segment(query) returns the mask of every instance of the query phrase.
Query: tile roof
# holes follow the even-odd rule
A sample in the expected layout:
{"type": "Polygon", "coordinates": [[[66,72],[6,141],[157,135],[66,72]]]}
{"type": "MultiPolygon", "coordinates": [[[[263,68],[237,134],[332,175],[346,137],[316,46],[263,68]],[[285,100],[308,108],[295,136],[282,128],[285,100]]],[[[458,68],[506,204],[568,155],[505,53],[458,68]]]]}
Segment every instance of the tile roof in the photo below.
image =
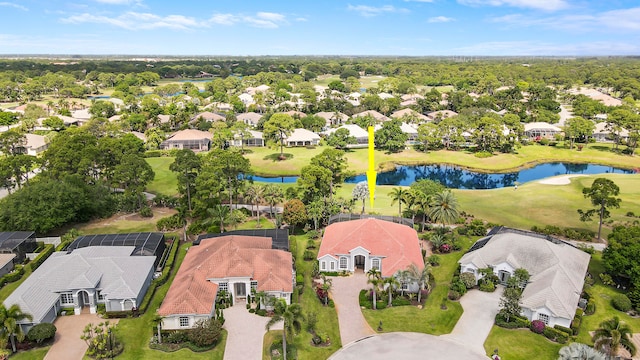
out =
{"type": "Polygon", "coordinates": [[[358,247],[368,250],[371,256],[385,256],[382,260],[382,275],[386,277],[391,276],[399,270],[406,270],[412,263],[422,269],[424,264],[417,234],[415,230],[405,225],[395,223],[373,218],[362,219],[335,223],[328,226],[325,231],[319,251],[318,258],[328,255],[335,256],[345,254],[358,247]]]}
{"type": "Polygon", "coordinates": [[[272,239],[267,237],[231,235],[206,239],[201,239],[199,245],[190,248],[159,310],[161,316],[180,314],[211,314],[214,304],[218,286],[210,282],[209,279],[222,279],[232,277],[249,277],[258,282],[258,291],[280,291],[293,292],[292,273],[292,256],[289,252],[271,249],[272,245],[272,239]]]}
{"type": "Polygon", "coordinates": [[[367,110],[362,112],[358,113],[352,115],[352,118],[362,117],[369,116],[373,117],[376,121],[388,121],[391,119],[390,118],[377,111],[373,110],[367,110]]]}
{"type": "Polygon", "coordinates": [[[182,130],[175,133],[167,140],[172,141],[196,140],[208,139],[211,140],[213,135],[212,133],[194,129],[185,129],[187,130],[182,130]]]}
{"type": "Polygon", "coordinates": [[[297,128],[292,131],[292,132],[290,136],[286,137],[285,138],[287,142],[306,141],[320,140],[320,136],[317,134],[311,131],[301,128],[297,128]]]}
{"type": "MultiPolygon", "coordinates": [[[[530,281],[524,289],[521,302],[522,306],[533,309],[545,306],[557,316],[571,319],[574,315],[584,283],[584,278],[590,259],[588,254],[567,243],[538,234],[504,228],[489,237],[484,246],[473,248],[460,259],[460,264],[472,264],[479,268],[484,268],[506,262],[514,268],[525,268],[531,276],[530,281]]],[[[486,238],[478,241],[486,241],[486,238]]]]}
{"type": "Polygon", "coordinates": [[[414,110],[409,108],[404,108],[406,109],[398,110],[392,113],[390,117],[395,118],[401,118],[406,116],[415,117],[420,120],[426,121],[430,119],[425,115],[421,114],[414,110]]]}

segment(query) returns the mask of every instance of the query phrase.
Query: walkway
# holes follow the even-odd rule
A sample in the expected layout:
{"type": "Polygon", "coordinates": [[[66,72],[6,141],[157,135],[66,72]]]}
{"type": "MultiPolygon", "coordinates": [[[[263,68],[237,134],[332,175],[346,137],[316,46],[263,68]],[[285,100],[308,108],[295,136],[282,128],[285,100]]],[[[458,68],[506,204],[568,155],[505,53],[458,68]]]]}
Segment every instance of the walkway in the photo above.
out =
{"type": "Polygon", "coordinates": [[[442,335],[441,337],[458,343],[476,352],[484,353],[484,343],[494,323],[495,317],[499,310],[499,303],[503,290],[503,286],[498,286],[497,290],[492,293],[475,290],[471,290],[459,299],[464,311],[453,330],[450,334],[442,335]]]}
{"type": "Polygon", "coordinates": [[[331,360],[389,360],[406,358],[411,359],[448,360],[454,359],[459,360],[486,360],[489,358],[484,354],[484,350],[480,353],[445,338],[426,334],[414,333],[388,333],[384,334],[372,336],[350,344],[344,347],[329,358],[331,360]]]}
{"type": "MultiPolygon", "coordinates": [[[[82,360],[88,347],[84,341],[80,338],[86,325],[90,323],[97,324],[106,320],[101,318],[94,314],[90,314],[87,313],[79,315],[59,316],[54,323],[57,329],[53,344],[45,356],[45,360],[82,360]]],[[[118,319],[109,319],[111,324],[117,323],[118,319]]]]}
{"type": "MultiPolygon", "coordinates": [[[[224,327],[228,333],[225,349],[224,360],[233,360],[262,359],[263,345],[263,339],[266,332],[265,327],[270,319],[269,317],[264,317],[249,313],[243,300],[241,300],[231,307],[223,310],[225,321],[224,327]]],[[[284,327],[280,323],[271,328],[274,330],[280,330],[284,327]]]]}
{"type": "Polygon", "coordinates": [[[330,291],[331,297],[333,299],[338,316],[340,333],[341,339],[343,346],[361,338],[375,334],[375,332],[369,325],[362,314],[359,303],[359,291],[368,287],[366,275],[360,271],[348,277],[332,277],[332,287],[330,291]]]}

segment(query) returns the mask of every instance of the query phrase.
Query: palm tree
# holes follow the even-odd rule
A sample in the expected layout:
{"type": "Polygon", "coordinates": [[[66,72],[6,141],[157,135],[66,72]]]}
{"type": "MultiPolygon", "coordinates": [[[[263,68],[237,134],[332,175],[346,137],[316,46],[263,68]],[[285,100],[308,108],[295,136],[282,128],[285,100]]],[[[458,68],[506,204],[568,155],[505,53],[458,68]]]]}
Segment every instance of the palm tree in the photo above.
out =
{"type": "Polygon", "coordinates": [[[585,344],[579,343],[571,343],[571,344],[560,349],[559,356],[558,360],[577,360],[575,359],[584,360],[605,360],[605,355],[598,351],[585,344]]]}
{"type": "Polygon", "coordinates": [[[392,200],[391,205],[394,205],[397,201],[399,205],[399,217],[402,217],[402,203],[406,203],[407,198],[408,194],[408,190],[404,189],[401,187],[395,187],[397,188],[393,188],[389,194],[392,200]]]}
{"type": "Polygon", "coordinates": [[[433,196],[429,212],[429,216],[433,221],[440,222],[444,225],[448,223],[453,223],[459,216],[459,206],[454,194],[450,190],[446,190],[433,196]]]}
{"type": "Polygon", "coordinates": [[[15,304],[7,308],[4,304],[0,304],[0,332],[4,337],[8,337],[11,342],[13,352],[16,353],[15,337],[20,341],[24,340],[25,335],[21,327],[18,323],[21,320],[27,319],[32,320],[33,318],[30,314],[24,313],[20,309],[19,305],[15,304]]]}
{"type": "Polygon", "coordinates": [[[408,270],[398,270],[396,273],[396,277],[397,277],[400,283],[401,289],[401,296],[405,296],[404,295],[405,284],[412,282],[411,273],[410,274],[408,270]]]}
{"type": "Polygon", "coordinates": [[[372,284],[373,289],[372,298],[372,306],[373,310],[377,310],[376,302],[377,302],[376,296],[377,294],[377,290],[381,283],[381,274],[379,270],[378,269],[372,268],[366,273],[369,278],[367,282],[368,283],[372,284]]]}
{"type": "Polygon", "coordinates": [[[215,221],[219,221],[220,231],[222,234],[224,231],[224,223],[228,221],[230,213],[230,208],[224,205],[218,204],[211,208],[209,208],[205,211],[212,217],[205,221],[205,225],[209,225],[215,223],[215,221]]]}
{"type": "Polygon", "coordinates": [[[272,326],[281,321],[284,321],[283,330],[283,335],[282,339],[283,347],[283,359],[286,360],[287,356],[286,346],[287,342],[287,337],[292,337],[299,330],[304,319],[301,306],[298,304],[287,305],[285,301],[282,299],[275,304],[274,314],[265,327],[268,332],[272,326]]]}
{"type": "Polygon", "coordinates": [[[259,207],[263,200],[264,190],[263,186],[257,185],[250,185],[246,191],[245,196],[251,203],[252,211],[255,204],[256,207],[257,223],[256,227],[260,228],[260,211],[259,207]]]}
{"type": "Polygon", "coordinates": [[[636,353],[636,346],[631,340],[633,332],[629,325],[619,319],[620,318],[616,316],[611,319],[603,321],[596,330],[591,338],[594,342],[594,348],[607,353],[608,357],[611,358],[616,355],[620,347],[626,348],[633,357],[636,353]]]}
{"type": "Polygon", "coordinates": [[[275,217],[273,209],[276,205],[284,200],[284,195],[283,191],[281,187],[274,184],[268,184],[264,186],[264,192],[263,196],[265,202],[269,205],[271,218],[275,217]]]}
{"type": "Polygon", "coordinates": [[[417,268],[419,267],[412,263],[408,268],[407,271],[409,274],[410,278],[417,282],[419,287],[417,299],[419,304],[421,301],[421,296],[422,290],[429,289],[430,286],[429,283],[431,269],[429,263],[425,263],[423,269],[417,268]]]}
{"type": "Polygon", "coordinates": [[[391,276],[384,279],[383,280],[383,284],[387,285],[388,295],[388,307],[392,307],[392,296],[393,288],[399,286],[400,284],[396,278],[395,276],[391,276]]]}

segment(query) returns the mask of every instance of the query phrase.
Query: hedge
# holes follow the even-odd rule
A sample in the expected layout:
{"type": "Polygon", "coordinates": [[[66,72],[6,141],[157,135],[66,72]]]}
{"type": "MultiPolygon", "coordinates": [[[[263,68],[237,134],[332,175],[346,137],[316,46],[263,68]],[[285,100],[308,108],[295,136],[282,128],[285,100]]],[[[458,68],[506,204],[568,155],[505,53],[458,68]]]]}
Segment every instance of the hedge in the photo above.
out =
{"type": "Polygon", "coordinates": [[[561,344],[563,344],[567,342],[569,338],[569,335],[563,331],[561,331],[557,329],[549,327],[545,327],[543,331],[544,336],[549,339],[553,341],[555,341],[561,344]]]}
{"type": "Polygon", "coordinates": [[[20,280],[24,274],[24,267],[20,265],[16,265],[13,271],[1,277],[0,278],[0,288],[8,283],[11,283],[20,280]]]}
{"type": "Polygon", "coordinates": [[[37,269],[54,251],[55,250],[53,245],[51,244],[46,244],[44,248],[35,259],[25,266],[28,266],[31,271],[33,271],[37,269]]]}
{"type": "Polygon", "coordinates": [[[522,328],[528,328],[531,326],[531,322],[527,318],[519,316],[513,315],[510,316],[510,321],[506,322],[504,315],[502,313],[498,313],[495,318],[495,324],[500,327],[511,329],[522,328]]]}
{"type": "Polygon", "coordinates": [[[161,276],[153,280],[148,290],[139,307],[139,311],[142,315],[146,311],[155,293],[156,289],[166,283],[170,276],[173,265],[175,261],[178,250],[180,246],[178,238],[174,238],[170,250],[170,254],[166,262],[161,276]]]}
{"type": "Polygon", "coordinates": [[[620,311],[625,312],[629,311],[632,307],[631,301],[626,295],[622,294],[617,294],[611,299],[611,303],[614,308],[620,311]]]}
{"type": "Polygon", "coordinates": [[[570,336],[571,334],[572,336],[572,330],[569,328],[559,325],[555,325],[554,328],[555,329],[559,331],[563,332],[570,336]]]}

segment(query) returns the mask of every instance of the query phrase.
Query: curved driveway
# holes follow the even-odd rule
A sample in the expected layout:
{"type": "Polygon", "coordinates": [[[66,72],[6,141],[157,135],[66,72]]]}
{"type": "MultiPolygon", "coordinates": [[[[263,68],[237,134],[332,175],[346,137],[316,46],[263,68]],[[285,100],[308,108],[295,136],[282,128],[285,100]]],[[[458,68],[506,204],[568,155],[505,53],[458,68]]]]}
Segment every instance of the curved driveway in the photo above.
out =
{"type": "MultiPolygon", "coordinates": [[[[263,339],[266,332],[265,327],[270,318],[260,316],[250,313],[246,308],[244,301],[238,301],[235,305],[222,311],[225,321],[224,327],[228,333],[225,349],[224,360],[235,360],[262,359],[263,345],[263,339]]],[[[272,327],[272,330],[282,330],[282,323],[279,323],[272,327]]]]}
{"type": "Polygon", "coordinates": [[[334,301],[339,321],[339,327],[341,339],[343,346],[361,338],[375,334],[375,332],[369,325],[365,319],[360,308],[359,301],[359,293],[361,289],[367,288],[367,278],[365,274],[361,272],[356,272],[355,274],[345,277],[331,277],[332,281],[332,286],[330,290],[331,297],[334,301]]]}

